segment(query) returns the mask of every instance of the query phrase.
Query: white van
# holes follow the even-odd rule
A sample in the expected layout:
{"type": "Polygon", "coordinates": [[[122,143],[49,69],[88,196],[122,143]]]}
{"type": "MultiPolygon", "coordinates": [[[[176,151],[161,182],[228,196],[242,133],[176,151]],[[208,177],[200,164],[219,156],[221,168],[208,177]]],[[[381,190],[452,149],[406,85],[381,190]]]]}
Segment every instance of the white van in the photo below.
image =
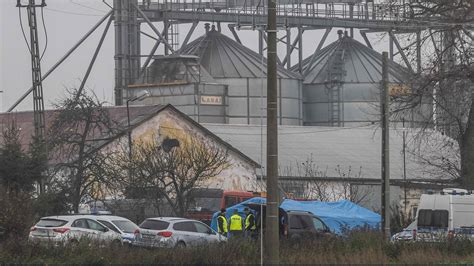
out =
{"type": "Polygon", "coordinates": [[[474,195],[463,189],[445,189],[439,194],[422,194],[416,217],[417,224],[416,233],[416,240],[429,241],[437,241],[448,237],[459,236],[468,237],[474,239],[474,195]]]}

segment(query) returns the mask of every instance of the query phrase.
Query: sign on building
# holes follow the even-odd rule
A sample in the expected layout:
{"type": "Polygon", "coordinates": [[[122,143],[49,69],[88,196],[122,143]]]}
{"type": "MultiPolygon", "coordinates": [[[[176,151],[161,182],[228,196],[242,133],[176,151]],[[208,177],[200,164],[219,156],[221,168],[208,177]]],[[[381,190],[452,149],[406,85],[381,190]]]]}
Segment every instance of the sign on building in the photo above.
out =
{"type": "Polygon", "coordinates": [[[222,105],[222,96],[217,96],[201,95],[200,102],[201,104],[206,105],[222,105]]]}

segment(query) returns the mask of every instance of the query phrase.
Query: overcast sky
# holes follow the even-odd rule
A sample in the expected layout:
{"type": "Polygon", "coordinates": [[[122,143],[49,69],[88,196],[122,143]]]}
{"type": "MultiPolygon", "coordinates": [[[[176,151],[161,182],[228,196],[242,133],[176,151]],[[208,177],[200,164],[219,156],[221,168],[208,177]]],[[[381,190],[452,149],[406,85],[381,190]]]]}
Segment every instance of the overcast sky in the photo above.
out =
{"type": "MultiPolygon", "coordinates": [[[[110,9],[100,0],[46,0],[47,5],[44,9],[44,17],[48,39],[48,45],[42,61],[42,73],[45,73],[110,9]]],[[[0,7],[0,92],[0,111],[5,111],[22,95],[32,86],[30,55],[20,27],[19,11],[14,0],[0,0],[0,7]]],[[[86,42],[43,82],[44,97],[46,108],[51,108],[53,103],[64,97],[66,89],[79,86],[103,31],[105,23],[86,42]]],[[[113,103],[114,71],[114,32],[112,25],[86,85],[87,89],[93,91],[101,100],[113,103]]],[[[312,54],[324,31],[317,30],[304,33],[304,58],[312,54]]],[[[257,32],[249,30],[243,30],[238,32],[243,44],[257,51],[257,32]]],[[[46,41],[45,35],[41,22],[41,13],[39,8],[37,13],[39,29],[40,49],[44,49],[46,41]]],[[[17,107],[17,111],[32,109],[32,96],[30,96],[17,107]]],[[[386,43],[373,36],[373,45],[377,51],[387,50],[386,43]]],[[[26,36],[29,42],[29,31],[25,9],[21,9],[22,21],[26,36]]],[[[142,54],[148,54],[153,44],[144,37],[142,43],[142,54]]],[[[204,23],[200,23],[192,37],[193,40],[204,33],[204,23]]],[[[326,45],[337,39],[337,29],[333,29],[325,44],[326,45]]],[[[189,26],[183,24],[179,29],[181,41],[183,40],[189,26]]],[[[143,31],[152,33],[148,26],[142,25],[143,31]]],[[[296,63],[297,53],[295,50],[291,63],[296,63]]],[[[231,36],[224,24],[222,28],[225,34],[231,36]]],[[[363,41],[356,30],[355,37],[358,41],[363,41]]],[[[283,37],[286,33],[280,32],[278,37],[283,37]]],[[[282,53],[285,48],[281,44],[280,50],[282,53]]],[[[160,29],[161,23],[155,25],[160,29]]],[[[157,54],[164,53],[160,49],[157,54]]],[[[112,0],[106,1],[112,4],[112,0]]],[[[295,31],[293,37],[297,35],[295,31]]]]}

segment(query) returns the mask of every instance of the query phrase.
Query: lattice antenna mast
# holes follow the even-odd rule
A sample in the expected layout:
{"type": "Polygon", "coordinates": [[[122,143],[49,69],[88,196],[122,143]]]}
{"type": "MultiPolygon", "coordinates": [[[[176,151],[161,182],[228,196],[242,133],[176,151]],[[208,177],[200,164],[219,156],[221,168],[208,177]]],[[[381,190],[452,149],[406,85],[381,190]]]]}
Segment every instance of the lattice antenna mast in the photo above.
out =
{"type": "Polygon", "coordinates": [[[30,31],[30,49],[32,68],[33,97],[34,115],[35,135],[42,140],[44,139],[45,130],[45,126],[44,105],[42,84],[41,67],[41,62],[38,37],[38,31],[36,13],[36,7],[45,7],[46,5],[45,0],[41,0],[41,4],[36,5],[35,0],[28,0],[28,4],[21,4],[19,0],[17,0],[17,8],[26,7],[27,10],[28,20],[30,31]]]}

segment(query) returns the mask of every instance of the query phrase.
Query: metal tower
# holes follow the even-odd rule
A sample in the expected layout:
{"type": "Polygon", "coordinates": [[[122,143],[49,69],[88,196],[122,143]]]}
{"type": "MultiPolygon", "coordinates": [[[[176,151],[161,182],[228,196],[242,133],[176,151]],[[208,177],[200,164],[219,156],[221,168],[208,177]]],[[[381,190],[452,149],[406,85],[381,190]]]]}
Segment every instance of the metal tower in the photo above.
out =
{"type": "Polygon", "coordinates": [[[27,7],[28,20],[30,31],[30,45],[29,49],[31,55],[32,71],[33,97],[35,134],[38,138],[43,139],[45,131],[45,122],[44,109],[43,92],[42,83],[40,49],[39,50],[38,34],[36,12],[36,7],[42,7],[46,6],[45,0],[41,0],[41,4],[37,5],[34,0],[29,0],[28,5],[22,5],[19,0],[17,0],[17,7],[27,7]]]}

